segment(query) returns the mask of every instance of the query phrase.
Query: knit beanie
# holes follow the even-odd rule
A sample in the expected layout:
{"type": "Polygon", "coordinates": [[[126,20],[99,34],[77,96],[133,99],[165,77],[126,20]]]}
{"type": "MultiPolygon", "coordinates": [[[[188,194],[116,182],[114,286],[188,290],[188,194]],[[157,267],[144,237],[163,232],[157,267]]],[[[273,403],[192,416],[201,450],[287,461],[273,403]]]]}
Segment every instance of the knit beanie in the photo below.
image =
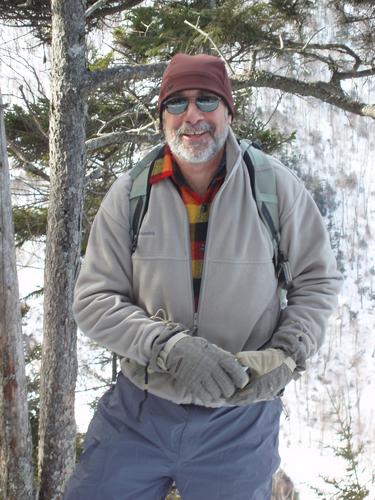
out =
{"type": "Polygon", "coordinates": [[[204,54],[196,55],[191,55],[179,53],[174,56],[169,63],[163,75],[158,102],[158,108],[161,117],[162,104],[169,96],[183,90],[197,89],[210,91],[218,95],[223,98],[232,116],[234,115],[234,106],[231,86],[223,60],[218,57],[204,54]]]}

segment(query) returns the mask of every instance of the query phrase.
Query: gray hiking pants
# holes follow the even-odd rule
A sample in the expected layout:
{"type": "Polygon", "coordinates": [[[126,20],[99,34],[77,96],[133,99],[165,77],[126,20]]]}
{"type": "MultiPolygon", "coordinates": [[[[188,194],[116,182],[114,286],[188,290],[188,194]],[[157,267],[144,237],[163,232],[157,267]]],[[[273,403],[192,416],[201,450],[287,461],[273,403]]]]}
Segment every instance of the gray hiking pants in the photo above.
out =
{"type": "Polygon", "coordinates": [[[105,393],[91,422],[86,437],[84,451],[65,492],[64,500],[164,500],[174,480],[183,500],[269,500],[271,496],[271,486],[272,476],[279,464],[278,445],[279,420],[281,409],[280,399],[258,403],[243,407],[226,407],[215,409],[191,405],[178,405],[150,394],[143,405],[141,416],[136,418],[145,394],[120,374],[115,386],[105,393]]]}

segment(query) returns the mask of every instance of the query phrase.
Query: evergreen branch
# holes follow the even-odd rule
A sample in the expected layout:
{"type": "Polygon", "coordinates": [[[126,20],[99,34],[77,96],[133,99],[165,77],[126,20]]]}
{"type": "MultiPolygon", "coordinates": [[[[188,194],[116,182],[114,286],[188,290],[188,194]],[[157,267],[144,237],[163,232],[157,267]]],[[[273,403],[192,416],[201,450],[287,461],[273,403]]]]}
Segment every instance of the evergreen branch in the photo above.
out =
{"type": "Polygon", "coordinates": [[[273,74],[266,71],[252,71],[246,78],[240,77],[233,81],[234,88],[238,89],[250,86],[256,87],[277,89],[289,93],[301,96],[309,97],[313,97],[344,110],[358,115],[365,116],[375,119],[375,104],[367,104],[353,99],[346,95],[339,86],[322,81],[312,82],[301,81],[293,78],[273,74]]]}
{"type": "Polygon", "coordinates": [[[37,117],[31,108],[28,100],[23,90],[23,86],[21,84],[19,88],[24,102],[30,115],[38,130],[41,134],[46,143],[50,142],[49,141],[49,138],[48,134],[44,131],[37,117]]]}
{"type": "MultiPolygon", "coordinates": [[[[34,28],[37,25],[43,23],[44,26],[49,26],[51,17],[51,4],[50,0],[40,0],[36,1],[30,0],[26,0],[23,4],[13,0],[2,0],[2,8],[0,11],[0,19],[4,21],[9,21],[14,22],[16,27],[20,23],[34,28]]],[[[104,17],[123,12],[141,3],[144,0],[98,0],[88,7],[85,14],[86,18],[91,17],[95,11],[95,19],[104,17]]],[[[92,3],[91,1],[86,3],[92,3]]]]}
{"type": "MultiPolygon", "coordinates": [[[[42,296],[44,292],[44,287],[39,287],[26,295],[22,297],[21,298],[22,301],[25,301],[31,298],[38,297],[42,296]]],[[[28,265],[27,267],[29,267],[28,265]]]]}
{"type": "Polygon", "coordinates": [[[232,75],[234,75],[235,71],[234,70],[230,64],[225,58],[223,54],[209,35],[198,26],[198,20],[196,25],[194,25],[188,21],[184,19],[184,24],[185,24],[197,31],[200,34],[205,37],[205,39],[209,41],[219,55],[227,65],[230,70],[232,75]]]}
{"type": "Polygon", "coordinates": [[[332,447],[336,456],[341,457],[347,462],[346,470],[347,474],[346,481],[333,479],[324,478],[326,482],[332,485],[343,494],[343,498],[357,498],[360,500],[366,497],[368,493],[367,488],[360,485],[358,470],[358,458],[363,451],[363,445],[354,446],[353,423],[351,414],[349,400],[346,404],[346,415],[342,415],[342,411],[339,402],[327,388],[327,392],[336,417],[338,425],[338,432],[342,445],[336,448],[332,447]]]}
{"type": "Polygon", "coordinates": [[[22,151],[17,148],[17,147],[12,141],[8,140],[7,142],[9,149],[13,154],[20,162],[21,164],[20,166],[27,172],[37,176],[47,181],[50,180],[49,176],[41,169],[37,167],[30,161],[26,158],[22,151]]]}

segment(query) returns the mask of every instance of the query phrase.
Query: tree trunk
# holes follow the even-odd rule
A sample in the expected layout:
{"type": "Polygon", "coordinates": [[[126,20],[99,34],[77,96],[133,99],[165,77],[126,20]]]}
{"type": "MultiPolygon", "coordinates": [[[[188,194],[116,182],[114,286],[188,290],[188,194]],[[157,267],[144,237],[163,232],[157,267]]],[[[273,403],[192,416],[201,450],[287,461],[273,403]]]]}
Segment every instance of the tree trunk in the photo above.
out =
{"type": "Polygon", "coordinates": [[[50,197],[48,214],[46,250],[43,345],[41,375],[41,389],[39,462],[40,500],[61,499],[66,482],[73,469],[75,461],[75,445],[74,396],[77,368],[76,339],[76,328],[72,313],[72,302],[74,285],[79,266],[85,159],[85,116],[86,112],[85,59],[85,2],[81,0],[52,0],[52,86],[50,132],[50,197]]]}
{"type": "Polygon", "coordinates": [[[27,400],[27,393],[21,323],[21,312],[20,308],[12,215],[9,172],[4,121],[3,103],[0,88],[0,382],[1,386],[0,397],[0,497],[8,500],[33,499],[33,476],[31,435],[28,417],[27,400]]]}

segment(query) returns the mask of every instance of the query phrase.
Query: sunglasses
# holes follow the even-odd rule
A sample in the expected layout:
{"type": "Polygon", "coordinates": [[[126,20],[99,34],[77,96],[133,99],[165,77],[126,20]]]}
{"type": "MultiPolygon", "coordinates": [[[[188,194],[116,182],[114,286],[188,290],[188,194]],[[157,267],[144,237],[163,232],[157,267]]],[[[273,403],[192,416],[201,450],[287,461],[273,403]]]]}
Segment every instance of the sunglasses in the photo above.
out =
{"type": "Polygon", "coordinates": [[[190,101],[194,101],[198,109],[203,112],[210,112],[215,111],[218,107],[221,100],[220,96],[210,95],[202,95],[195,97],[191,98],[183,97],[173,97],[164,102],[163,106],[170,114],[177,115],[185,112],[188,107],[190,101]]]}

